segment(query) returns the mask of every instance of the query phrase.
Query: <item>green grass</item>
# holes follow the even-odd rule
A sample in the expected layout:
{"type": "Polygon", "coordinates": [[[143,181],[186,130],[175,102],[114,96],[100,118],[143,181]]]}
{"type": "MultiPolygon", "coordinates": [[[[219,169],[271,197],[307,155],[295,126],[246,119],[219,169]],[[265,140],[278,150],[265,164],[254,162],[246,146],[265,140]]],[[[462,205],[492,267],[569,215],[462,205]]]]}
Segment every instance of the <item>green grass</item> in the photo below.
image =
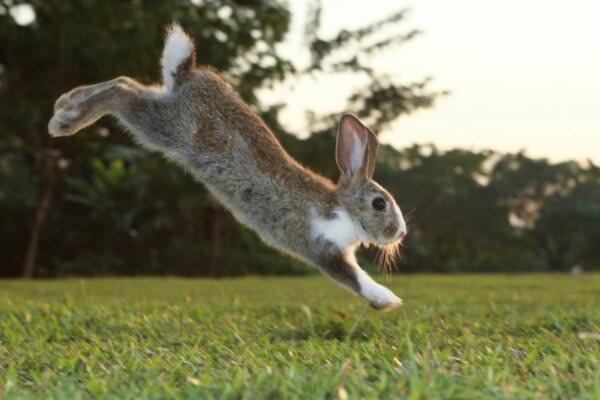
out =
{"type": "Polygon", "coordinates": [[[335,287],[323,277],[297,278],[255,278],[223,280],[145,279],[106,279],[42,281],[0,281],[0,398],[242,398],[246,399],[291,398],[474,398],[581,398],[600,399],[600,283],[600,274],[580,277],[537,275],[511,277],[495,275],[491,276],[423,276],[391,278],[388,283],[406,302],[402,308],[384,314],[367,308],[361,300],[335,287]]]}

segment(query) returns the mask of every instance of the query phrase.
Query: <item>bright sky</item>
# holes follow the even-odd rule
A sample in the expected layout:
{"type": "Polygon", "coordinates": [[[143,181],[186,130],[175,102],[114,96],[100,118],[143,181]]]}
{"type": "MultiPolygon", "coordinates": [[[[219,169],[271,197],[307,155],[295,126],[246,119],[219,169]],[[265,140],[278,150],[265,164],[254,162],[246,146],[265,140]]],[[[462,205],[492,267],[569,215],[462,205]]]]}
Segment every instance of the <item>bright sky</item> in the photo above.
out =
{"type": "MultiPolygon", "coordinates": [[[[506,151],[525,149],[532,156],[548,157],[554,160],[591,158],[600,163],[600,0],[507,0],[494,2],[477,0],[424,0],[404,1],[324,0],[323,25],[325,34],[332,34],[345,27],[356,27],[381,18],[403,7],[410,7],[412,12],[402,25],[403,30],[417,28],[425,33],[410,42],[382,53],[372,59],[371,63],[406,82],[429,76],[434,76],[433,88],[451,90],[451,95],[440,100],[434,108],[400,118],[393,128],[382,133],[382,140],[400,147],[417,142],[424,143],[431,142],[444,149],[458,147],[475,149],[490,148],[506,151]]],[[[304,80],[294,86],[286,85],[263,95],[267,102],[283,101],[288,105],[282,117],[289,128],[301,135],[308,131],[304,111],[308,109],[326,111],[339,109],[346,95],[354,87],[360,87],[362,83],[341,77],[327,82],[304,80]]],[[[294,17],[291,35],[281,50],[301,64],[306,57],[299,50],[307,3],[300,0],[291,0],[294,17]]]]}

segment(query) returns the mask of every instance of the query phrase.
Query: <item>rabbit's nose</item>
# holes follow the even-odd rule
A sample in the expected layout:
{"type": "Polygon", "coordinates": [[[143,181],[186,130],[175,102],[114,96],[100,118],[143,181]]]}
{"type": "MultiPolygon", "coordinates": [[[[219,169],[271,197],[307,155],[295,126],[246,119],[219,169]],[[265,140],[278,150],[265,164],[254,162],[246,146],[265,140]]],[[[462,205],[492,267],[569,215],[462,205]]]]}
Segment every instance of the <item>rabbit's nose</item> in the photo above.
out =
{"type": "Polygon", "coordinates": [[[401,240],[405,238],[407,234],[407,232],[405,231],[401,231],[399,234],[399,239],[401,239],[401,240]]]}

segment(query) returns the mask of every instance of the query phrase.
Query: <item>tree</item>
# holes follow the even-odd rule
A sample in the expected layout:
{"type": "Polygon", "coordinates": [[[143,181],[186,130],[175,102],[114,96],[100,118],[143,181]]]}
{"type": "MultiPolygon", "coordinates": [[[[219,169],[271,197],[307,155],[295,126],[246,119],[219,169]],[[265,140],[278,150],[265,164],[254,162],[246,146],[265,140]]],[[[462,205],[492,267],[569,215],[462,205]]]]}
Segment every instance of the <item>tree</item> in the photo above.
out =
{"type": "Polygon", "coordinates": [[[598,177],[597,168],[590,164],[589,168],[578,168],[577,173],[573,174],[573,186],[565,191],[558,191],[549,195],[540,210],[531,232],[538,244],[542,256],[551,270],[557,271],[566,270],[577,264],[581,264],[589,268],[600,265],[600,252],[597,245],[600,241],[600,181],[598,177]]]}
{"type": "MultiPolygon", "coordinates": [[[[415,36],[411,33],[361,47],[383,25],[395,25],[404,18],[404,12],[355,31],[342,32],[331,41],[318,38],[318,17],[309,43],[315,61],[305,70],[296,70],[274,50],[289,29],[290,14],[284,3],[276,1],[188,1],[157,2],[141,0],[107,4],[99,0],[50,2],[18,0],[0,5],[0,120],[1,176],[15,177],[0,183],[0,192],[19,191],[0,198],[3,220],[0,239],[7,245],[3,257],[8,266],[2,273],[32,275],[123,273],[228,274],[297,271],[298,265],[268,249],[234,220],[184,173],[168,165],[157,156],[137,150],[111,119],[105,119],[68,141],[50,141],[45,128],[52,109],[52,101],[67,88],[128,74],[143,82],[156,81],[164,26],[177,19],[197,42],[200,62],[218,68],[247,102],[254,106],[276,130],[280,127],[276,107],[264,110],[255,94],[259,88],[297,74],[353,72],[370,76],[369,86],[350,100],[356,111],[378,129],[402,113],[432,104],[435,95],[426,91],[426,82],[401,86],[362,63],[360,56],[415,36]],[[36,17],[30,24],[19,25],[13,16],[19,7],[30,7],[36,17]],[[334,52],[351,52],[347,61],[333,61],[334,52]]],[[[317,117],[325,122],[310,141],[300,141],[281,129],[280,136],[292,154],[307,160],[311,166],[334,176],[331,153],[334,128],[333,115],[317,117]]]]}
{"type": "MultiPolygon", "coordinates": [[[[336,180],[338,172],[333,155],[337,120],[341,111],[353,111],[379,133],[392,121],[418,109],[432,106],[445,92],[431,92],[428,77],[416,82],[398,82],[369,65],[368,57],[383,48],[395,46],[419,36],[417,31],[403,31],[404,10],[379,21],[326,38],[320,35],[320,3],[312,3],[306,30],[306,42],[312,61],[305,67],[293,66],[274,51],[289,29],[290,14],[284,3],[273,1],[162,1],[136,0],[108,4],[98,0],[49,2],[13,0],[0,3],[0,239],[1,275],[52,276],[62,275],[135,274],[223,275],[305,273],[311,270],[265,246],[254,234],[241,226],[189,176],[160,157],[138,148],[112,119],[104,119],[70,140],[49,140],[46,129],[54,98],[73,86],[128,74],[146,83],[158,80],[163,25],[178,19],[198,44],[199,62],[217,67],[274,130],[290,153],[310,167],[336,180]],[[346,109],[333,113],[309,112],[312,134],[304,141],[283,128],[278,115],[284,104],[266,107],[259,102],[258,90],[274,83],[306,76],[327,80],[338,73],[361,78],[365,84],[349,96],[346,109]],[[18,7],[31,7],[36,19],[22,26],[13,18],[18,7]]],[[[375,178],[395,195],[408,218],[409,233],[399,271],[487,271],[564,270],[576,262],[588,269],[600,269],[600,168],[592,163],[560,162],[529,158],[525,153],[510,154],[456,149],[443,152],[430,145],[415,145],[404,150],[382,145],[375,178]]],[[[359,256],[372,260],[375,252],[370,249],[359,256]]]]}
{"type": "MultiPolygon", "coordinates": [[[[52,101],[66,89],[85,82],[94,82],[126,73],[145,82],[155,81],[158,71],[158,58],[162,44],[162,28],[173,20],[179,20],[194,37],[202,51],[203,62],[222,70],[248,102],[256,104],[255,90],[270,80],[280,79],[291,67],[275,53],[274,44],[281,41],[288,28],[290,14],[283,5],[274,1],[207,2],[200,4],[188,1],[157,2],[146,0],[106,4],[100,1],[77,2],[73,1],[50,2],[33,0],[4,3],[0,7],[0,38],[3,44],[0,50],[0,123],[2,156],[14,158],[32,173],[28,183],[40,190],[26,190],[27,195],[36,196],[23,203],[36,208],[30,211],[35,217],[30,223],[29,244],[24,247],[22,237],[5,237],[5,243],[14,243],[7,258],[14,274],[19,258],[27,251],[23,275],[33,275],[40,234],[45,221],[50,220],[66,225],[72,222],[62,207],[76,209],[54,191],[63,189],[66,176],[91,178],[94,170],[85,167],[93,156],[105,156],[98,142],[111,151],[111,145],[130,143],[121,135],[111,135],[106,139],[90,134],[95,130],[106,134],[120,130],[108,119],[68,143],[49,140],[46,127],[52,108],[52,101]],[[24,26],[19,25],[14,17],[24,6],[35,13],[34,22],[24,26]],[[70,166],[62,169],[57,165],[70,166]]],[[[61,247],[61,241],[52,241],[47,234],[39,244],[42,248],[61,247]]],[[[189,183],[180,173],[177,178],[180,184],[189,183]]],[[[156,163],[157,158],[152,155],[147,162],[156,163]]],[[[65,235],[62,229],[56,229],[57,236],[65,235]]]]}

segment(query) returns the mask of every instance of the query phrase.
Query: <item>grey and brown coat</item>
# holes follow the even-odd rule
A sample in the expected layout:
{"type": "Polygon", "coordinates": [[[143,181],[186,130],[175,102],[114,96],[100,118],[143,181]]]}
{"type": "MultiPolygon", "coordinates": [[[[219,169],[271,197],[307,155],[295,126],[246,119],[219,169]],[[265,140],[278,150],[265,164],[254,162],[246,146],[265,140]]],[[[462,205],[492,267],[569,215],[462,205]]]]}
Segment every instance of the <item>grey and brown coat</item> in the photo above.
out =
{"type": "Polygon", "coordinates": [[[162,60],[164,85],[145,86],[125,76],[98,84],[78,87],[60,97],[55,104],[54,115],[49,123],[49,133],[55,137],[72,135],[106,115],[113,115],[125,126],[140,145],[163,154],[192,173],[239,221],[253,230],[268,244],[319,268],[340,285],[366,298],[373,307],[380,309],[394,308],[402,302],[390,291],[372,280],[357,264],[354,253],[357,244],[369,242],[384,246],[399,243],[406,233],[406,227],[401,213],[392,196],[372,180],[377,152],[376,136],[351,114],[342,115],[339,128],[336,157],[341,173],[340,181],[336,184],[302,166],[290,156],[264,122],[245,104],[216,71],[209,68],[196,68],[194,44],[178,25],[174,25],[169,29],[162,60]]]}

